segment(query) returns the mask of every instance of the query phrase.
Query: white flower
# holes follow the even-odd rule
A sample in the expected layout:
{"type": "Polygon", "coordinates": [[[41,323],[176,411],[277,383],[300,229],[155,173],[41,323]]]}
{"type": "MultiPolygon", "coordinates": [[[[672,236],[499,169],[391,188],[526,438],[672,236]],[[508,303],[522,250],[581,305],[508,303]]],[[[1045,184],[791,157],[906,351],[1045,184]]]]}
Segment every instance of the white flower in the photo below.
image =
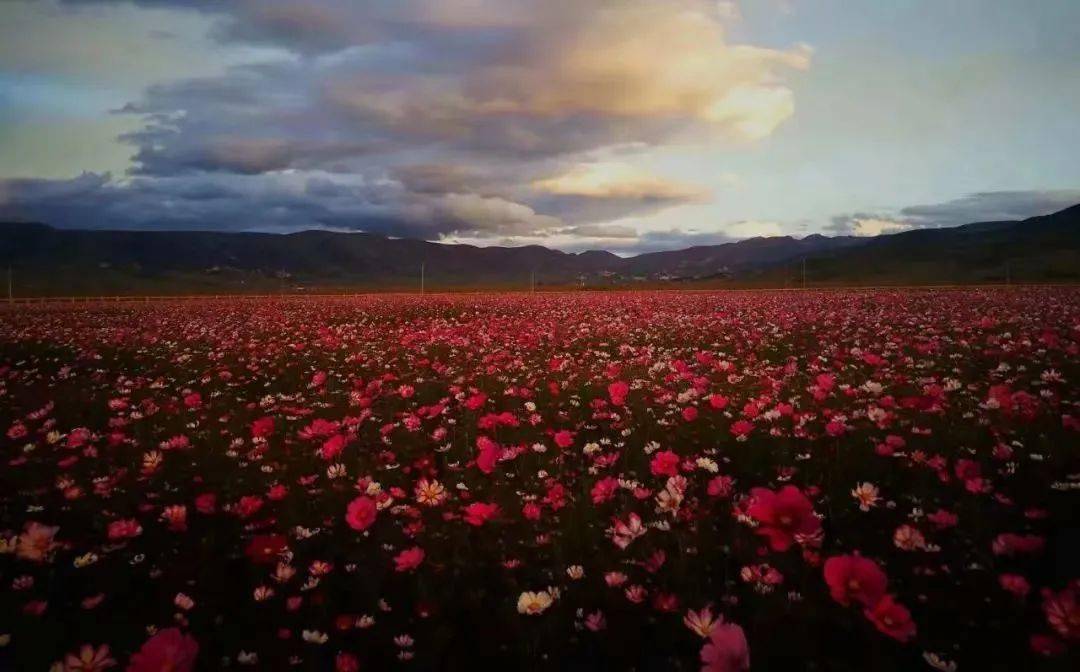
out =
{"type": "Polygon", "coordinates": [[[302,630],[302,637],[305,642],[312,643],[320,645],[326,643],[328,640],[328,634],[315,630],[302,630]]]}
{"type": "Polygon", "coordinates": [[[547,592],[537,592],[527,591],[520,594],[517,604],[517,609],[520,614],[538,615],[544,612],[552,605],[553,601],[552,596],[547,592]]]}

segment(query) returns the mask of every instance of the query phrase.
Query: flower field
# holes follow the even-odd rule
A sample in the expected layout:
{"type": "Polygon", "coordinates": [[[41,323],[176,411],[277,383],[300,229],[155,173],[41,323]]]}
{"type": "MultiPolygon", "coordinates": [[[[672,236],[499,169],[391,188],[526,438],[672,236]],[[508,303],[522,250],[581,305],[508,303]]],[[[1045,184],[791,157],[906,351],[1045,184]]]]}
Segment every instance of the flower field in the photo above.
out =
{"type": "Polygon", "coordinates": [[[880,670],[1076,670],[1080,654],[1080,289],[1017,289],[509,294],[214,300],[4,308],[0,317],[0,669],[61,671],[239,669],[880,670]]]}

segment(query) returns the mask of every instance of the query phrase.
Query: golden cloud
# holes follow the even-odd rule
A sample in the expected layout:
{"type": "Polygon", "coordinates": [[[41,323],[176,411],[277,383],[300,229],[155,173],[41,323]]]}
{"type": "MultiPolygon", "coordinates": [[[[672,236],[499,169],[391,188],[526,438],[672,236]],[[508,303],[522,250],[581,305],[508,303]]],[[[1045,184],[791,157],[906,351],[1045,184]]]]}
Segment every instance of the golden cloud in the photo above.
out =
{"type": "Polygon", "coordinates": [[[701,187],[669,180],[649,174],[628,164],[619,162],[598,162],[578,165],[561,175],[533,182],[531,186],[538,191],[555,195],[613,199],[652,200],[696,202],[707,200],[709,192],[701,187]]]}

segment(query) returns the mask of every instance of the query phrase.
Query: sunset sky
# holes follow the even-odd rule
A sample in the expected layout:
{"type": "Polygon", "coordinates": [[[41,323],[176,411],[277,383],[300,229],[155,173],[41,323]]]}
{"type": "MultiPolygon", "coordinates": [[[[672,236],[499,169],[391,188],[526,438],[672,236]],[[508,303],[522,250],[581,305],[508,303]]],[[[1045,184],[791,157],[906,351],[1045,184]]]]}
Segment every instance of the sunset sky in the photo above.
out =
{"type": "Polygon", "coordinates": [[[1080,3],[1075,0],[745,0],[233,0],[6,0],[0,4],[0,219],[30,219],[73,228],[135,228],[287,231],[322,227],[486,245],[536,243],[571,251],[601,248],[625,254],[765,235],[862,234],[1038,215],[1080,202],[1080,3]]]}

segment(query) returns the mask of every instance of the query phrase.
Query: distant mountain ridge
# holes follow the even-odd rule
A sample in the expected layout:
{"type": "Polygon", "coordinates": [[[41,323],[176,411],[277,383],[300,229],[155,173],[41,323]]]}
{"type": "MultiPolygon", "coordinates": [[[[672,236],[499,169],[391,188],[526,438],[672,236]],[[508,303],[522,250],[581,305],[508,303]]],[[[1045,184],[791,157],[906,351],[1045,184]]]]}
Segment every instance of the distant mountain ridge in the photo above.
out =
{"type": "Polygon", "coordinates": [[[394,289],[417,287],[422,264],[425,282],[429,288],[491,287],[500,288],[559,285],[626,286],[695,282],[784,286],[801,283],[803,265],[812,284],[992,282],[1006,278],[1029,282],[1080,281],[1080,205],[1048,215],[1018,221],[984,222],[949,228],[926,228],[868,238],[845,236],[770,237],[623,257],[604,251],[567,253],[539,246],[487,247],[390,238],[371,233],[341,233],[315,230],[284,234],[195,231],[127,231],[58,229],[39,223],[0,223],[0,264],[13,268],[19,295],[264,291],[341,287],[394,289]]]}

